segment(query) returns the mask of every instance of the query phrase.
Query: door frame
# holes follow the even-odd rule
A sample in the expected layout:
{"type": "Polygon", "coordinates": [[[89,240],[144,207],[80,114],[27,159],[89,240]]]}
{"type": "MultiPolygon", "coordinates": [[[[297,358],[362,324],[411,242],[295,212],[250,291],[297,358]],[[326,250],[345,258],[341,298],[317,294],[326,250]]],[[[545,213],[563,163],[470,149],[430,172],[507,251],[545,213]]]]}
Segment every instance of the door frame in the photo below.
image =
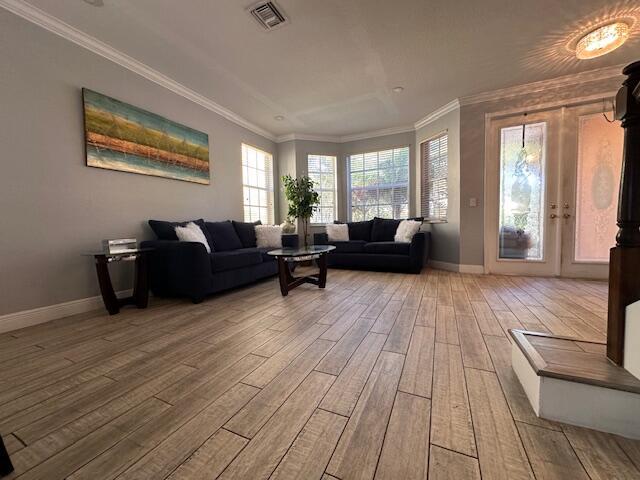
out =
{"type": "MultiPolygon", "coordinates": [[[[491,249],[490,245],[491,237],[489,232],[490,216],[488,205],[488,186],[490,184],[487,166],[492,151],[491,124],[494,119],[498,119],[502,117],[508,117],[526,113],[531,114],[538,113],[550,110],[559,110],[563,108],[576,107],[581,105],[585,105],[601,101],[607,101],[611,102],[616,97],[617,91],[611,91],[602,93],[583,96],[567,99],[541,103],[527,107],[523,106],[514,107],[497,111],[484,113],[484,163],[483,168],[484,172],[483,179],[483,234],[484,272],[486,274],[490,273],[488,261],[491,254],[491,249]]],[[[561,249],[561,244],[556,247],[561,249]]],[[[558,264],[560,269],[561,260],[558,264]]],[[[508,101],[506,97],[504,100],[508,101]]]]}
{"type": "Polygon", "coordinates": [[[560,246],[559,240],[558,219],[549,219],[549,213],[557,213],[558,200],[557,195],[559,180],[562,146],[561,126],[562,122],[562,110],[553,109],[522,115],[510,115],[492,119],[489,125],[488,160],[485,165],[485,179],[486,183],[485,200],[487,222],[485,226],[485,249],[487,253],[485,260],[485,267],[489,272],[497,274],[555,276],[560,274],[560,264],[557,251],[560,246]],[[499,244],[500,166],[501,131],[505,128],[516,127],[523,124],[531,125],[540,123],[546,124],[544,159],[545,163],[544,180],[545,186],[540,206],[543,229],[542,245],[543,249],[543,258],[538,260],[499,258],[499,244]],[[549,204],[556,204],[556,211],[550,212],[549,204]]]}

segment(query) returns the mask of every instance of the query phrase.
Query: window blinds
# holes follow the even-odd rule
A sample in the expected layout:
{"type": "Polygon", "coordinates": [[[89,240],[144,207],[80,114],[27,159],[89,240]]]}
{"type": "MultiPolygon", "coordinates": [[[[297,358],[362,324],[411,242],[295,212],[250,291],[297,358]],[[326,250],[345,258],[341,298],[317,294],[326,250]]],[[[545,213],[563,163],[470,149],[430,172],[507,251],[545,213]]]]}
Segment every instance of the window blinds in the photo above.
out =
{"type": "Polygon", "coordinates": [[[242,149],[243,193],[244,220],[248,222],[254,222],[259,220],[264,224],[274,224],[274,196],[273,173],[273,158],[271,154],[247,145],[243,144],[242,149]]]}
{"type": "Polygon", "coordinates": [[[446,220],[447,216],[448,198],[448,184],[447,180],[448,170],[448,135],[444,134],[421,144],[421,169],[422,173],[421,184],[421,213],[425,218],[441,220],[446,220]]]}

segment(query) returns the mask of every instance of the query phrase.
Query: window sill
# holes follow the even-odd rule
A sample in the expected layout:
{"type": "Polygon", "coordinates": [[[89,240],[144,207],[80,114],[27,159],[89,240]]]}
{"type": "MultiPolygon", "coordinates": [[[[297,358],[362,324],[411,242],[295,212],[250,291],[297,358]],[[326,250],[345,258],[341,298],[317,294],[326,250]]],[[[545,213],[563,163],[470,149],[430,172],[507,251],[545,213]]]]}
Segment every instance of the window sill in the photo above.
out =
{"type": "Polygon", "coordinates": [[[446,219],[424,219],[423,222],[425,224],[444,224],[448,223],[448,220],[446,219]]]}

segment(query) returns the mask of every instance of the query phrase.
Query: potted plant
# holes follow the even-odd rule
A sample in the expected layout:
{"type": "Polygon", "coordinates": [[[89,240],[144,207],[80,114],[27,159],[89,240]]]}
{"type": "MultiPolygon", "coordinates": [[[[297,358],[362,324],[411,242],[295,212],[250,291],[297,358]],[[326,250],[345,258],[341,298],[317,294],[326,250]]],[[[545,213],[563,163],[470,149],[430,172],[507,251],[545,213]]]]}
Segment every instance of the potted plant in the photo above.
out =
{"type": "Polygon", "coordinates": [[[317,210],[319,202],[319,195],[314,189],[314,183],[307,175],[300,178],[294,178],[289,175],[282,176],[285,196],[288,202],[288,218],[301,219],[303,229],[304,243],[305,247],[308,246],[308,227],[309,221],[315,211],[317,210]]]}

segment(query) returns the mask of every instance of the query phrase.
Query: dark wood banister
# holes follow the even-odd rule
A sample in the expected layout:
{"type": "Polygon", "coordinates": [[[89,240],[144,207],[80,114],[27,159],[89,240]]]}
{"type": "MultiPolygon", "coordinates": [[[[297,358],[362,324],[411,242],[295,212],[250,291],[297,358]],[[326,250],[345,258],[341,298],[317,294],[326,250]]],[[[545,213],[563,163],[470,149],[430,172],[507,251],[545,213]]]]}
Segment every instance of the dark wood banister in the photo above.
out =
{"type": "Polygon", "coordinates": [[[616,246],[610,250],[609,285],[607,336],[607,356],[613,363],[622,366],[624,357],[625,313],[626,307],[640,299],[640,98],[634,95],[640,86],[640,60],[624,67],[623,74],[628,75],[616,97],[616,117],[621,120],[624,131],[624,151],[619,195],[617,224],[619,228],[616,238],[616,246]]]}

